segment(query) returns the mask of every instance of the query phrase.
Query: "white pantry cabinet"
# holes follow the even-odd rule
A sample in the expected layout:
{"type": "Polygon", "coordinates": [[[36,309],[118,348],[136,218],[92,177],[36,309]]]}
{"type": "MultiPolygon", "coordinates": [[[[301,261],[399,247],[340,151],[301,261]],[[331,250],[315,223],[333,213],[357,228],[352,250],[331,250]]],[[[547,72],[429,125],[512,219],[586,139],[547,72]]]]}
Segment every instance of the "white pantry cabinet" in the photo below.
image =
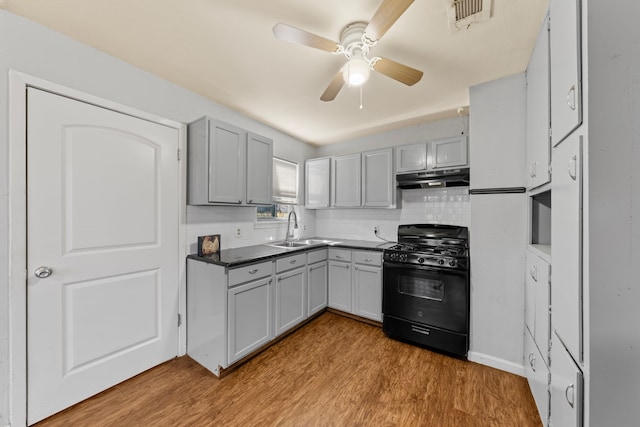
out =
{"type": "Polygon", "coordinates": [[[551,197],[551,226],[552,230],[551,241],[553,264],[552,302],[553,306],[553,328],[576,361],[582,361],[582,244],[582,136],[575,132],[553,149],[552,162],[554,174],[553,175],[551,197]]]}
{"type": "Polygon", "coordinates": [[[526,72],[526,144],[527,170],[526,185],[529,189],[538,187],[550,181],[551,177],[550,170],[550,118],[549,99],[550,93],[549,70],[549,22],[546,18],[536,41],[526,72]]]}
{"type": "Polygon", "coordinates": [[[272,141],[234,126],[209,117],[203,117],[188,125],[188,178],[187,201],[189,205],[233,204],[237,205],[250,204],[272,204],[272,141]]]}
{"type": "Polygon", "coordinates": [[[305,207],[309,209],[329,208],[331,201],[330,195],[331,179],[331,158],[319,158],[305,161],[305,207]]]}
{"type": "Polygon", "coordinates": [[[332,157],[332,206],[337,207],[357,207],[361,206],[361,154],[358,153],[341,156],[332,157]]]}
{"type": "Polygon", "coordinates": [[[550,0],[550,34],[551,116],[552,144],[554,147],[582,123],[582,87],[581,56],[581,0],[550,0]]]}
{"type": "Polygon", "coordinates": [[[550,371],[544,361],[545,359],[541,354],[534,341],[529,331],[525,330],[524,347],[524,358],[525,356],[524,366],[527,379],[543,425],[547,427],[550,411],[550,400],[549,393],[550,371]]]}
{"type": "Polygon", "coordinates": [[[551,419],[550,426],[559,427],[579,427],[583,425],[583,376],[581,371],[577,366],[557,336],[554,333],[552,348],[551,383],[550,391],[551,419]]]}
{"type": "Polygon", "coordinates": [[[311,316],[321,311],[327,306],[328,290],[328,265],[327,261],[328,253],[328,249],[320,249],[322,250],[311,251],[308,253],[307,264],[307,285],[308,307],[308,315],[311,316]]]}
{"type": "Polygon", "coordinates": [[[275,297],[275,336],[278,336],[300,323],[307,317],[306,272],[306,252],[294,255],[281,257],[276,260],[275,297]]]}

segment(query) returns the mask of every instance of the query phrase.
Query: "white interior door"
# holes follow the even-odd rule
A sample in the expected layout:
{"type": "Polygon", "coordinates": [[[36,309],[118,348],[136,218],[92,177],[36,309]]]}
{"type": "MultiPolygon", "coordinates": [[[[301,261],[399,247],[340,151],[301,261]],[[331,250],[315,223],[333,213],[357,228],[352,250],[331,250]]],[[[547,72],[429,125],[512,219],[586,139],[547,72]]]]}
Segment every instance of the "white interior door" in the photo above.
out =
{"type": "Polygon", "coordinates": [[[86,103],[30,88],[28,92],[27,135],[27,237],[28,423],[32,424],[42,419],[177,355],[178,349],[178,181],[178,130],[86,103]]]}

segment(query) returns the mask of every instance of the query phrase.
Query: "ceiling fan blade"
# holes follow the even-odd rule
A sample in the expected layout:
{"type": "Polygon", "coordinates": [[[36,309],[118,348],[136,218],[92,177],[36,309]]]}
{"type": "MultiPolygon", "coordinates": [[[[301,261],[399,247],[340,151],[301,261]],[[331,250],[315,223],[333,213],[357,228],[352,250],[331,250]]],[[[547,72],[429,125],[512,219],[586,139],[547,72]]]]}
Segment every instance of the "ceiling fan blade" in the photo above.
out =
{"type": "Polygon", "coordinates": [[[365,30],[366,37],[373,42],[379,40],[406,10],[415,0],[384,0],[383,2],[369,22],[365,30]]]}
{"type": "Polygon", "coordinates": [[[342,68],[334,77],[322,95],[320,99],[325,102],[334,100],[344,84],[344,80],[342,72],[342,68]]]}
{"type": "Polygon", "coordinates": [[[304,45],[329,52],[336,52],[339,48],[339,44],[336,42],[286,24],[278,23],[273,28],[273,34],[278,39],[304,45]]]}
{"type": "Polygon", "coordinates": [[[391,78],[407,85],[411,86],[420,81],[423,75],[423,72],[407,66],[386,58],[381,58],[376,61],[373,67],[374,70],[391,78]]]}

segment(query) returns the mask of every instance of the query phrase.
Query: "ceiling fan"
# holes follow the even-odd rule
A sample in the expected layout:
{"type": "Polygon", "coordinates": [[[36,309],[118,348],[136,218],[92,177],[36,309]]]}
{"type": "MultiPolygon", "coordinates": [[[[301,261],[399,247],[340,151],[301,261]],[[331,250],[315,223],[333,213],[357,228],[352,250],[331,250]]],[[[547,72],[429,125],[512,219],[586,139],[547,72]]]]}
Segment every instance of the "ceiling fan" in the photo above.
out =
{"type": "Polygon", "coordinates": [[[352,86],[359,86],[366,82],[371,69],[411,87],[423,77],[423,72],[386,58],[376,57],[369,58],[370,50],[415,0],[384,0],[369,22],[355,22],[346,26],[341,34],[340,43],[289,25],[280,23],[273,27],[274,36],[278,39],[301,44],[335,54],[342,54],[347,58],[347,62],[334,77],[320,98],[323,101],[333,101],[345,82],[352,86]]]}

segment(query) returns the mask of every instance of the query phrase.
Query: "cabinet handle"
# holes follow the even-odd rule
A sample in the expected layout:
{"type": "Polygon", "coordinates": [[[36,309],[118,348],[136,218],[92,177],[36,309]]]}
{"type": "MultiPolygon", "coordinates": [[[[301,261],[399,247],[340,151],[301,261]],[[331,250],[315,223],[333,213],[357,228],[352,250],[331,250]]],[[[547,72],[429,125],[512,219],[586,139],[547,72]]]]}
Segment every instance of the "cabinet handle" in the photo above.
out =
{"type": "Polygon", "coordinates": [[[241,204],[242,202],[242,200],[238,200],[238,204],[241,204]]]}
{"type": "Polygon", "coordinates": [[[531,276],[533,280],[537,282],[537,268],[536,266],[532,266],[530,270],[530,276],[531,276]]]}
{"type": "Polygon", "coordinates": [[[535,361],[536,359],[533,353],[530,353],[530,365],[532,369],[533,372],[536,372],[535,365],[535,361]]]}
{"type": "Polygon", "coordinates": [[[358,268],[360,267],[356,266],[353,268],[357,271],[360,269],[358,268]]]}
{"type": "Polygon", "coordinates": [[[576,106],[576,90],[575,85],[572,85],[568,92],[566,100],[568,105],[571,110],[575,110],[576,106]]]}
{"type": "Polygon", "coordinates": [[[531,178],[535,178],[537,174],[536,171],[536,162],[535,162],[530,165],[530,170],[529,174],[531,178]]]}
{"type": "Polygon", "coordinates": [[[252,203],[253,201],[253,199],[251,199],[247,201],[249,202],[247,203],[252,203]]]}
{"type": "Polygon", "coordinates": [[[570,177],[575,181],[577,176],[577,157],[578,156],[574,155],[569,162],[568,167],[568,172],[570,177]]]}
{"type": "Polygon", "coordinates": [[[339,255],[334,256],[338,259],[343,259],[343,257],[339,255]]]}
{"type": "Polygon", "coordinates": [[[370,262],[373,260],[369,258],[364,258],[364,261],[366,262],[370,262]]]}
{"type": "Polygon", "coordinates": [[[349,266],[350,265],[341,263],[339,264],[333,264],[338,267],[347,268],[348,270],[349,266]]]}
{"type": "Polygon", "coordinates": [[[573,383],[571,383],[566,387],[565,392],[565,397],[571,408],[574,408],[575,394],[575,387],[573,383]],[[571,399],[569,396],[569,391],[571,391],[571,399]]]}
{"type": "Polygon", "coordinates": [[[298,261],[295,259],[291,260],[289,262],[290,264],[294,264],[298,261]]]}
{"type": "Polygon", "coordinates": [[[248,271],[248,273],[253,275],[254,274],[258,272],[260,270],[258,269],[255,269],[248,271]]]}

